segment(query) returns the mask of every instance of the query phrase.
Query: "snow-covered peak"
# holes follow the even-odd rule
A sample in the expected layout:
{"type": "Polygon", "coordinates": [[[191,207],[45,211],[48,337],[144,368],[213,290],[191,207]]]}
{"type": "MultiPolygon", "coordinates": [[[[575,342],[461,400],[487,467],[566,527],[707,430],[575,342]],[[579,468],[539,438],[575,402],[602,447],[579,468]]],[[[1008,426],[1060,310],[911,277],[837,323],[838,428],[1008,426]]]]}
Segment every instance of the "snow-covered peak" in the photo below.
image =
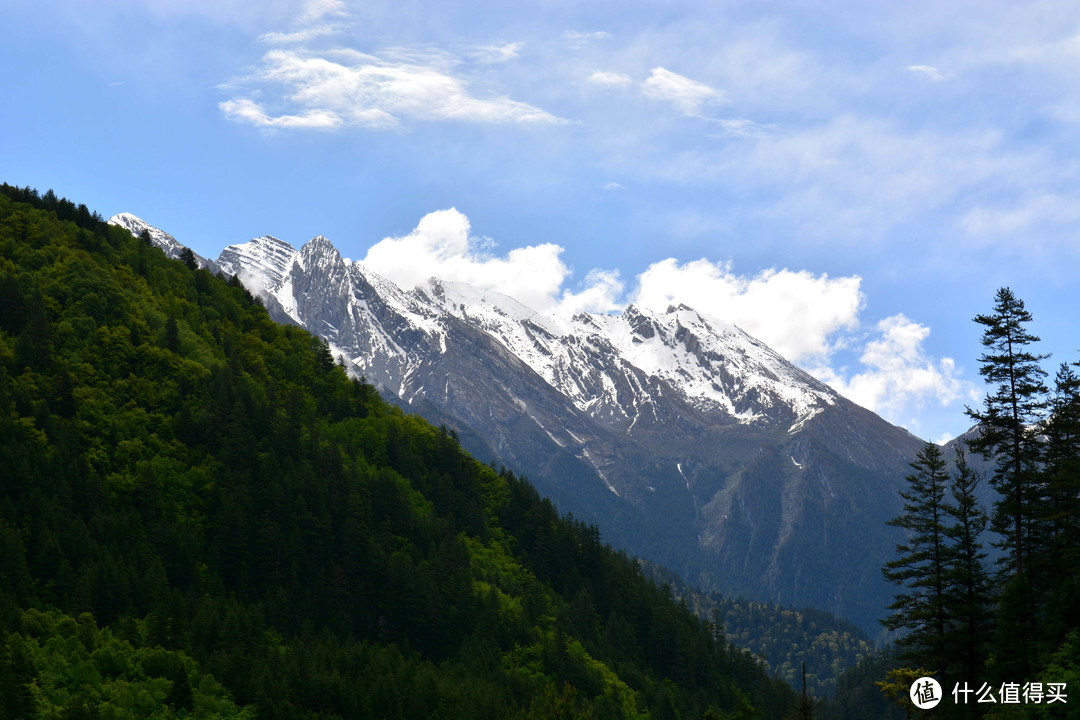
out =
{"type": "Polygon", "coordinates": [[[223,250],[216,262],[227,275],[237,275],[248,288],[257,294],[274,293],[280,289],[291,266],[298,256],[296,249],[288,243],[272,236],[266,235],[241,244],[231,245],[223,250]]]}
{"type": "Polygon", "coordinates": [[[835,402],[835,392],[794,366],[764,344],[737,327],[720,319],[704,315],[683,304],[659,314],[631,306],[621,315],[591,316],[590,323],[615,347],[622,358],[649,375],[661,378],[679,387],[692,400],[715,404],[744,421],[755,421],[779,404],[788,407],[800,421],[835,402]]]}
{"type": "Polygon", "coordinates": [[[553,316],[543,314],[509,296],[493,290],[479,288],[466,283],[431,278],[416,288],[415,292],[420,296],[429,299],[447,312],[459,317],[476,321],[494,328],[499,327],[506,329],[526,324],[539,327],[553,335],[562,335],[570,328],[553,316]]]}
{"type": "MultiPolygon", "coordinates": [[[[170,234],[150,224],[131,213],[120,213],[110,218],[108,223],[125,229],[138,238],[145,230],[149,235],[152,244],[159,248],[171,259],[179,259],[181,253],[186,247],[170,234]]],[[[198,265],[203,268],[215,269],[214,263],[193,252],[195,258],[198,265]]]]}
{"type": "Polygon", "coordinates": [[[580,313],[568,321],[536,311],[503,294],[462,283],[431,279],[412,292],[415,296],[487,332],[583,411],[634,417],[635,409],[653,400],[647,377],[663,381],[704,411],[719,411],[743,422],[757,422],[769,417],[788,416],[793,423],[801,423],[835,401],[834,392],[734,325],[703,314],[685,305],[673,306],[661,314],[631,305],[618,315],[580,313]]]}

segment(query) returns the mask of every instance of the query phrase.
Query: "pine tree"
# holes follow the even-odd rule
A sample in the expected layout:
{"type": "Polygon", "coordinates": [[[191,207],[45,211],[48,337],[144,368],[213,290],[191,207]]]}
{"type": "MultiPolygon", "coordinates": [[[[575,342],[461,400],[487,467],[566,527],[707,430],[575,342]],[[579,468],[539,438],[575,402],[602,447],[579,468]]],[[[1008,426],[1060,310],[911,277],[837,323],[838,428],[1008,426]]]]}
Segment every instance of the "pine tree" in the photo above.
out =
{"type": "Polygon", "coordinates": [[[980,424],[981,435],[968,443],[971,449],[989,459],[996,459],[997,463],[991,483],[1001,496],[994,509],[992,529],[1008,539],[1001,547],[1012,551],[1004,557],[1005,571],[1023,577],[1025,570],[1025,557],[1030,553],[1033,539],[1031,504],[1039,454],[1038,434],[1031,429],[1042,419],[1047,389],[1042,380],[1046,374],[1038,363],[1049,356],[1030,353],[1026,347],[1040,340],[1024,328],[1033,318],[1009,288],[1000,288],[996,295],[993,315],[977,315],[974,320],[985,328],[981,343],[989,350],[980,357],[980,373],[993,390],[986,396],[982,411],[967,408],[967,414],[980,424]]]}
{"type": "Polygon", "coordinates": [[[1045,482],[1040,518],[1048,524],[1049,538],[1047,559],[1051,565],[1074,572],[1080,567],[1080,376],[1073,370],[1073,366],[1064,363],[1060,366],[1055,379],[1055,392],[1051,399],[1049,417],[1045,430],[1045,453],[1043,463],[1045,482]]]}
{"type": "Polygon", "coordinates": [[[945,645],[948,616],[947,602],[949,550],[945,521],[956,512],[945,500],[948,476],[941,448],[928,441],[911,464],[915,472],[906,478],[909,487],[899,495],[904,499],[903,513],[887,524],[907,530],[907,540],[896,547],[899,557],[886,563],[881,570],[885,578],[904,587],[888,608],[894,612],[881,622],[890,630],[906,629],[910,632],[897,642],[908,649],[903,654],[920,664],[941,672],[947,664],[947,654],[945,645]]]}
{"type": "Polygon", "coordinates": [[[1055,391],[1050,401],[1049,419],[1045,426],[1045,451],[1043,459],[1043,478],[1037,516],[1045,528],[1046,540],[1044,551],[1035,558],[1039,577],[1045,582],[1044,612],[1039,624],[1043,639],[1056,646],[1072,628],[1080,626],[1080,378],[1070,365],[1061,364],[1055,379],[1055,391]]]}
{"type": "Polygon", "coordinates": [[[946,603],[950,613],[950,621],[945,640],[952,660],[946,669],[960,679],[979,677],[990,618],[989,581],[984,563],[986,556],[979,539],[988,522],[985,510],[979,505],[975,493],[981,478],[968,464],[964,451],[959,451],[956,461],[956,470],[950,490],[954,503],[949,512],[955,522],[945,530],[952,547],[947,571],[948,587],[946,594],[946,603]]]}
{"type": "Polygon", "coordinates": [[[197,259],[190,248],[184,247],[180,252],[178,259],[188,268],[193,271],[197,270],[199,267],[197,259]]]}

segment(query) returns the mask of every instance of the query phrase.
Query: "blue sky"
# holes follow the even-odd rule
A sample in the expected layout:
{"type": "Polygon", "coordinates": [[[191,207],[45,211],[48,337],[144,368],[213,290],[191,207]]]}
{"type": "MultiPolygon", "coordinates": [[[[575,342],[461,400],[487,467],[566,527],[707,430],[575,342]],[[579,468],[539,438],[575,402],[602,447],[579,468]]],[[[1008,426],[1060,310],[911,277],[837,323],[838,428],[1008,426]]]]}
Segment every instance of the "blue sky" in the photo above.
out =
{"type": "Polygon", "coordinates": [[[425,272],[492,284],[550,312],[616,311],[630,302],[661,308],[679,300],[742,326],[852,398],[924,438],[939,440],[967,429],[964,405],[980,403],[978,313],[989,312],[996,288],[1009,285],[1033,314],[1048,372],[1080,358],[1080,5],[1070,2],[520,2],[516,3],[190,0],[0,0],[0,181],[54,190],[103,213],[133,212],[205,255],[267,233],[299,245],[318,234],[402,282],[425,272]]]}

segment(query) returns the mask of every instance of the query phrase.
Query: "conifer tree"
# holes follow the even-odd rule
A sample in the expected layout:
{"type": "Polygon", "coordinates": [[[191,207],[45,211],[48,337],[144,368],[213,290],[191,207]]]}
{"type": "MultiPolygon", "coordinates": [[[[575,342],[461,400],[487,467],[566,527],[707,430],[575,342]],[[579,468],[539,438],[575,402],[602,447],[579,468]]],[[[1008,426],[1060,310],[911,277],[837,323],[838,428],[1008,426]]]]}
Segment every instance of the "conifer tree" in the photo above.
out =
{"type": "Polygon", "coordinates": [[[948,476],[941,450],[935,443],[927,442],[910,466],[916,471],[907,477],[908,488],[900,493],[904,501],[902,514],[887,524],[907,530],[907,541],[897,546],[898,557],[883,566],[882,571],[885,578],[904,587],[888,608],[894,612],[881,622],[890,630],[907,629],[908,633],[897,642],[906,648],[905,655],[922,665],[941,671],[947,664],[945,643],[948,618],[947,598],[948,582],[947,572],[950,553],[945,522],[956,511],[946,503],[948,476]]]}
{"type": "Polygon", "coordinates": [[[1080,567],[1080,376],[1072,369],[1079,364],[1061,364],[1055,378],[1055,391],[1050,401],[1050,412],[1045,431],[1046,443],[1043,465],[1045,478],[1044,494],[1040,516],[1048,525],[1049,538],[1047,560],[1058,567],[1074,572],[1080,567]]]}
{"type": "Polygon", "coordinates": [[[949,491],[954,502],[949,511],[955,522],[945,530],[951,545],[950,563],[947,569],[948,588],[946,592],[946,602],[951,615],[946,641],[951,657],[950,670],[960,679],[979,677],[990,618],[989,581],[984,563],[986,556],[979,538],[988,523],[986,512],[978,503],[975,492],[981,478],[968,463],[964,451],[959,451],[956,461],[956,471],[949,491]]]}
{"type": "Polygon", "coordinates": [[[1034,354],[1026,348],[1040,340],[1025,329],[1033,317],[1009,288],[1000,288],[996,294],[993,314],[976,316],[974,320],[985,328],[981,342],[987,350],[980,358],[980,373],[991,387],[981,411],[967,408],[967,414],[980,424],[981,434],[968,443],[972,450],[997,463],[991,483],[1001,496],[994,509],[991,528],[1008,539],[1001,547],[1012,552],[1004,557],[1005,571],[1021,579],[1025,571],[1025,557],[1030,553],[1033,533],[1031,505],[1039,455],[1039,435],[1030,429],[1042,419],[1047,389],[1043,382],[1045,374],[1038,363],[1049,356],[1034,354]]]}
{"type": "Polygon", "coordinates": [[[198,262],[193,252],[190,248],[184,247],[180,252],[178,259],[189,269],[193,271],[197,270],[199,267],[198,262]]]}

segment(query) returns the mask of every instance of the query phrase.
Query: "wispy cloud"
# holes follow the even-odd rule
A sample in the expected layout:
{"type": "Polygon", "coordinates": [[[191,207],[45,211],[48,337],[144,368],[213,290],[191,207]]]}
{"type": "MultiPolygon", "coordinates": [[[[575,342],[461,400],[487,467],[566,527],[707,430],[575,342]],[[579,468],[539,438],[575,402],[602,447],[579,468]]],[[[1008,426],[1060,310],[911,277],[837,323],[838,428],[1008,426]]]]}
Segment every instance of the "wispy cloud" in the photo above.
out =
{"type": "Polygon", "coordinates": [[[292,32],[276,32],[264,33],[257,38],[261,42],[272,44],[301,43],[308,42],[318,37],[331,35],[340,31],[342,25],[334,24],[322,24],[303,28],[292,32]]]}
{"type": "Polygon", "coordinates": [[[721,103],[725,101],[723,93],[703,83],[695,81],[660,66],[652,70],[649,77],[641,84],[642,90],[646,97],[673,103],[686,115],[696,115],[700,113],[704,105],[711,103],[721,103]]]}
{"type": "Polygon", "coordinates": [[[301,11],[293,22],[293,29],[288,32],[271,32],[262,34],[257,38],[261,42],[274,44],[297,43],[305,43],[322,36],[331,35],[342,30],[345,25],[341,22],[328,22],[328,18],[343,20],[349,17],[344,0],[307,0],[303,4],[301,11]]]}
{"type": "Polygon", "coordinates": [[[620,73],[602,71],[596,70],[588,78],[589,82],[599,85],[616,86],[628,86],[633,84],[633,80],[628,75],[620,73]]]}
{"type": "Polygon", "coordinates": [[[945,74],[935,67],[927,65],[911,65],[906,69],[915,74],[937,82],[943,81],[949,78],[949,75],[945,74]]]}
{"type": "Polygon", "coordinates": [[[279,49],[265,53],[261,64],[251,75],[226,85],[225,89],[247,89],[247,94],[234,97],[219,105],[228,118],[264,127],[333,128],[351,125],[372,128],[399,127],[405,118],[416,120],[519,124],[556,124],[564,121],[541,109],[504,96],[478,97],[470,92],[467,81],[453,74],[443,54],[406,53],[379,57],[347,49],[321,51],[279,49]],[[273,113],[253,97],[269,97],[278,109],[273,113]]]}
{"type": "Polygon", "coordinates": [[[441,50],[401,47],[370,55],[345,46],[318,50],[311,41],[343,32],[351,15],[344,0],[305,0],[289,31],[264,33],[257,38],[262,42],[284,47],[268,51],[253,72],[218,86],[233,96],[218,105],[228,119],[268,129],[334,129],[351,126],[379,129],[400,128],[409,120],[504,124],[557,124],[565,121],[533,105],[498,95],[479,96],[471,91],[462,67],[467,61],[476,64],[503,63],[518,56],[524,42],[472,46],[461,59],[441,50]]]}
{"type": "MultiPolygon", "coordinates": [[[[724,104],[727,100],[722,92],[706,84],[691,79],[662,67],[653,68],[648,77],[640,83],[636,83],[631,76],[624,73],[600,70],[593,71],[588,77],[588,82],[593,85],[612,88],[635,89],[643,96],[652,100],[671,103],[685,115],[700,117],[706,105],[724,104]]],[[[724,121],[724,130],[735,133],[740,125],[746,131],[754,124],[747,120],[724,121]]]]}
{"type": "Polygon", "coordinates": [[[584,47],[594,40],[607,40],[612,38],[611,34],[605,31],[580,31],[568,30],[564,32],[563,36],[572,48],[579,49],[584,47]]]}
{"type": "Polygon", "coordinates": [[[524,46],[524,42],[512,42],[501,45],[488,45],[480,46],[469,52],[468,56],[475,61],[485,63],[496,63],[505,62],[519,56],[520,51],[524,46]]]}
{"type": "Polygon", "coordinates": [[[288,128],[333,129],[339,127],[342,123],[341,118],[335,114],[323,111],[312,110],[300,115],[281,115],[273,117],[269,116],[261,105],[249,99],[241,99],[225,101],[220,104],[221,109],[229,119],[268,128],[288,128]]]}
{"type": "Polygon", "coordinates": [[[348,17],[347,6],[344,0],[305,0],[299,19],[302,24],[318,22],[327,17],[348,17]]]}
{"type": "MultiPolygon", "coordinates": [[[[1048,239],[1059,236],[1061,228],[1073,228],[1080,220],[1080,209],[1074,199],[1065,197],[1052,192],[1033,192],[1005,206],[998,204],[991,206],[981,205],[966,212],[959,222],[959,226],[968,237],[978,241],[994,241],[1022,238],[1023,247],[1030,249],[1034,238],[1048,239]]],[[[1070,241],[1075,242],[1073,232],[1068,232],[1070,241]]]]}

